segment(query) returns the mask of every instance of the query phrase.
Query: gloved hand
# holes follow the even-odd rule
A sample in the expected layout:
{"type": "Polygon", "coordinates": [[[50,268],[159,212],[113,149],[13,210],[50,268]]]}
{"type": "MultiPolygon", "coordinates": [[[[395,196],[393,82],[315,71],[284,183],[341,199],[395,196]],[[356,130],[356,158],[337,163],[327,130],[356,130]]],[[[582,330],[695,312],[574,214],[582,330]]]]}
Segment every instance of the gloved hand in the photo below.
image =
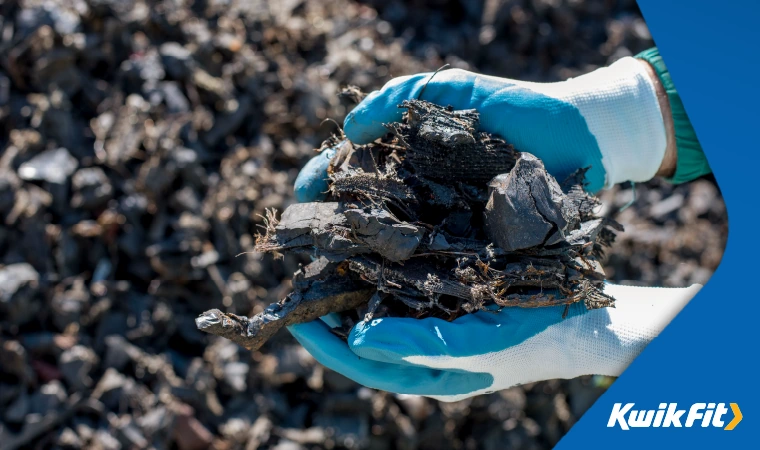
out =
{"type": "Polygon", "coordinates": [[[348,345],[330,332],[327,324],[320,320],[288,327],[292,334],[320,363],[366,386],[397,393],[424,395],[444,401],[453,401],[526,383],[557,378],[571,378],[588,374],[618,376],[701,288],[698,284],[688,288],[653,288],[607,285],[604,292],[617,298],[616,307],[587,311],[581,303],[571,305],[567,318],[562,319],[564,306],[532,309],[506,308],[497,313],[483,311],[461,317],[451,322],[438,319],[383,318],[357,324],[350,332],[348,345]]]}
{"type": "MultiPolygon", "coordinates": [[[[382,124],[400,120],[403,112],[398,106],[404,100],[417,98],[422,90],[422,99],[460,109],[476,108],[481,114],[480,130],[500,135],[519,150],[530,152],[542,159],[547,170],[560,181],[579,168],[591,166],[587,179],[590,192],[624,181],[646,181],[654,177],[663,160],[667,143],[666,131],[653,79],[642,61],[627,56],[613,64],[577,78],[555,83],[533,83],[481,75],[457,69],[445,70],[436,74],[426,73],[395,78],[378,91],[369,94],[345,119],[344,131],[348,138],[357,143],[369,143],[388,132],[382,124]]],[[[301,202],[322,200],[327,189],[326,170],[331,153],[323,152],[307,164],[295,182],[296,198],[301,202]]]]}
{"type": "MultiPolygon", "coordinates": [[[[572,305],[568,317],[562,320],[563,307],[532,309],[507,308],[498,313],[482,312],[465,316],[450,323],[439,319],[382,318],[354,326],[347,345],[331,333],[324,320],[288,327],[294,335],[319,362],[362,384],[392,392],[424,395],[450,401],[525,383],[554,378],[570,378],[585,374],[619,375],[695,294],[698,288],[678,289],[640,288],[609,285],[604,290],[617,298],[617,308],[588,311],[580,304],[572,305]]],[[[518,149],[540,156],[549,172],[560,180],[579,168],[591,166],[587,179],[590,192],[625,180],[642,181],[652,178],[662,163],[667,143],[666,131],[653,80],[642,62],[626,57],[611,66],[569,81],[542,84],[495,78],[458,70],[442,71],[431,78],[430,73],[392,79],[383,89],[372,93],[347,116],[343,129],[350,140],[364,144],[382,136],[386,131],[382,124],[400,120],[403,111],[397,107],[404,99],[420,98],[459,109],[477,108],[481,115],[481,130],[499,134],[518,149]]],[[[296,179],[296,198],[302,202],[321,200],[327,190],[326,171],[333,150],[326,151],[311,160],[296,179]]]]}

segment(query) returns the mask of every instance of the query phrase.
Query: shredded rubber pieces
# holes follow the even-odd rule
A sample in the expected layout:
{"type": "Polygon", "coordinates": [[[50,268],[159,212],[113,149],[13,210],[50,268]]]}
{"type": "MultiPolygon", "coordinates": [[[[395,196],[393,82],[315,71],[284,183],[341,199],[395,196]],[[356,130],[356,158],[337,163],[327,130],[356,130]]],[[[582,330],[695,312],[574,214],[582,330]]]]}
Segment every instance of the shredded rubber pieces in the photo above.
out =
{"type": "Polygon", "coordinates": [[[356,321],[382,317],[437,317],[449,320],[481,310],[494,311],[509,307],[538,308],[583,302],[588,309],[614,306],[614,299],[601,291],[605,276],[599,260],[622,226],[612,220],[594,215],[599,202],[583,190],[585,168],[581,168],[560,185],[535,155],[518,151],[498,136],[479,131],[479,113],[474,110],[456,110],[422,101],[404,101],[402,122],[387,124],[389,132],[384,138],[368,145],[357,145],[336,135],[322,145],[337,150],[328,168],[329,186],[328,201],[291,205],[278,216],[269,210],[265,232],[257,238],[256,251],[272,253],[305,252],[314,260],[294,274],[292,294],[251,319],[211,310],[196,320],[199,329],[231,339],[248,348],[257,349],[282,326],[310,321],[331,312],[342,313],[343,327],[334,331],[343,335],[356,321]]]}

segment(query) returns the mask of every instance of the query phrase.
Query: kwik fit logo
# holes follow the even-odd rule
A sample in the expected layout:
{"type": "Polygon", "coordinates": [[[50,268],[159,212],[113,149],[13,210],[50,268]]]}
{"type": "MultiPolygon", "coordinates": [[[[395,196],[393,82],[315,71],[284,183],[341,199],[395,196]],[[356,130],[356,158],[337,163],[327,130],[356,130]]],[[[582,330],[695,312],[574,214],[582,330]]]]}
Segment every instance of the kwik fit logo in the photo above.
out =
{"type": "Polygon", "coordinates": [[[619,426],[623,431],[631,428],[676,427],[674,428],[709,427],[723,428],[725,430],[733,430],[742,419],[742,414],[737,403],[729,403],[730,409],[734,417],[729,421],[726,415],[730,412],[725,403],[693,403],[688,409],[679,409],[677,403],[660,403],[657,410],[640,410],[634,409],[636,403],[615,403],[606,427],[614,427],[619,426]]]}

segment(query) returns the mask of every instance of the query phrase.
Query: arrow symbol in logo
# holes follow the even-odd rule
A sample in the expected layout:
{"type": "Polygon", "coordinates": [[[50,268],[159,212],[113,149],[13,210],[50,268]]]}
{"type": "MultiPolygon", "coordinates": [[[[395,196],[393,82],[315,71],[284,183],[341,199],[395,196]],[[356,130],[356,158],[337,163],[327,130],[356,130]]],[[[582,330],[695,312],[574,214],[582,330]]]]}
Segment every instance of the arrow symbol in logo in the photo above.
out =
{"type": "Polygon", "coordinates": [[[742,421],[743,417],[741,412],[737,403],[730,403],[730,406],[734,414],[734,418],[732,420],[723,430],[732,430],[742,421]]]}

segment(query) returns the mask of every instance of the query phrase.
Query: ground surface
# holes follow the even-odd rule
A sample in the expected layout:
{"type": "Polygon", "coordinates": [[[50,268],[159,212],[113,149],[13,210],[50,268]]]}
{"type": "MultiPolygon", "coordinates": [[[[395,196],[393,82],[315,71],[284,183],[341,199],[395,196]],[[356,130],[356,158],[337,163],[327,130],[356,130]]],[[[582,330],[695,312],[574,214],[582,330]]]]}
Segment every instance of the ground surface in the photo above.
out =
{"type": "MultiPolygon", "coordinates": [[[[335,94],[347,83],[374,90],[394,76],[433,70],[444,64],[504,76],[545,82],[576,76],[653,45],[634,1],[368,1],[262,1],[18,0],[0,4],[0,240],[0,448],[218,448],[348,448],[352,449],[547,448],[557,442],[604,389],[605,379],[586,378],[538,383],[452,404],[369,390],[321,367],[283,331],[261,352],[249,353],[224,340],[212,338],[196,330],[192,318],[211,307],[248,315],[285,296],[298,261],[254,254],[236,255],[251,250],[263,209],[289,205],[296,174],[322,140],[341,122],[348,108],[335,94]]],[[[714,181],[706,179],[676,187],[660,181],[636,186],[636,202],[620,214],[632,193],[628,186],[602,193],[608,213],[628,227],[609,254],[608,275],[617,282],[680,287],[707,280],[719,263],[727,234],[727,215],[714,181]]]]}

